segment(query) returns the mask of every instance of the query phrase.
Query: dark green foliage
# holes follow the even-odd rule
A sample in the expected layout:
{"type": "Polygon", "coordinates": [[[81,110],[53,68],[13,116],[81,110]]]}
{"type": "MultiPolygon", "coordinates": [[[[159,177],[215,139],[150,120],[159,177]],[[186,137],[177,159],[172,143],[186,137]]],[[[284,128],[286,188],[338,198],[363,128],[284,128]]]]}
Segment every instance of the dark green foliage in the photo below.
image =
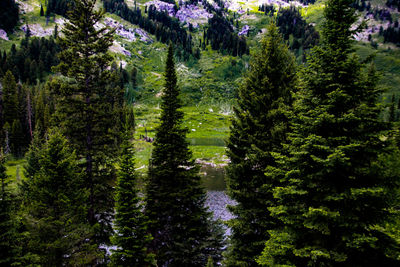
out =
{"type": "MultiPolygon", "coordinates": [[[[283,8],[278,10],[276,14],[276,22],[281,34],[283,35],[284,40],[289,41],[289,49],[294,52],[295,56],[300,59],[299,60],[304,62],[306,59],[306,53],[309,49],[318,44],[319,40],[319,35],[314,26],[306,22],[306,21],[300,14],[299,9],[294,6],[290,6],[290,8],[283,8]]],[[[264,4],[258,8],[260,11],[264,11],[266,15],[270,16],[274,16],[275,10],[274,5],[264,5],[264,4]]]]}
{"type": "Polygon", "coordinates": [[[26,39],[28,40],[31,36],[31,33],[30,28],[28,24],[25,24],[26,27],[25,38],[26,39]]]}
{"type": "Polygon", "coordinates": [[[51,83],[50,81],[43,85],[45,86],[40,85],[36,86],[32,92],[32,105],[31,103],[32,112],[34,115],[34,124],[33,129],[37,130],[39,135],[42,137],[46,134],[45,133],[50,126],[50,122],[52,114],[54,114],[55,110],[55,96],[51,94],[51,83]]]}
{"type": "Polygon", "coordinates": [[[270,238],[259,261],[261,265],[272,266],[280,265],[291,266],[394,266],[399,265],[398,255],[399,243],[388,234],[385,228],[396,213],[394,208],[398,207],[399,191],[399,176],[393,166],[398,166],[398,159],[391,158],[391,140],[385,137],[390,126],[379,119],[382,107],[376,103],[381,92],[376,88],[377,76],[373,68],[361,63],[359,58],[353,54],[351,37],[355,32],[350,28],[357,19],[350,0],[329,0],[324,11],[326,20],[323,26],[321,45],[313,49],[306,69],[301,74],[302,83],[293,106],[294,110],[291,119],[291,132],[282,152],[275,155],[278,165],[266,169],[267,179],[281,181],[280,185],[274,189],[274,196],[279,205],[268,209],[275,218],[281,221],[282,227],[269,231],[270,238]]]}
{"type": "Polygon", "coordinates": [[[112,242],[118,248],[112,254],[112,265],[117,266],[135,266],[140,267],[154,265],[154,255],[148,251],[148,245],[152,239],[147,230],[148,219],[142,213],[143,206],[141,203],[141,199],[138,194],[139,193],[138,184],[138,177],[135,171],[134,156],[133,147],[129,139],[129,134],[126,134],[125,138],[121,146],[121,154],[119,164],[119,169],[117,175],[118,179],[116,188],[115,207],[116,212],[114,224],[115,232],[112,242]]]}
{"type": "Polygon", "coordinates": [[[384,43],[390,42],[396,44],[396,45],[400,45],[400,31],[399,24],[398,22],[393,25],[391,24],[385,29],[381,32],[380,31],[380,35],[382,35],[384,39],[384,43]]]}
{"type": "Polygon", "coordinates": [[[396,120],[396,110],[395,95],[393,94],[391,98],[391,102],[389,108],[389,121],[391,122],[395,122],[396,120]]]}
{"type": "Polygon", "coordinates": [[[208,20],[208,26],[205,42],[210,41],[212,49],[219,50],[224,53],[227,53],[234,56],[241,56],[244,54],[248,54],[248,48],[246,43],[246,39],[242,36],[238,36],[233,30],[231,23],[221,14],[217,12],[213,17],[208,20]]]}
{"type": "Polygon", "coordinates": [[[397,7],[397,10],[400,11],[400,1],[398,0],[387,0],[386,5],[387,6],[391,8],[393,8],[397,7]]]}
{"type": "Polygon", "coordinates": [[[149,231],[154,238],[150,246],[151,251],[155,253],[158,266],[205,266],[209,255],[219,259],[221,250],[221,241],[212,240],[219,245],[215,247],[209,247],[210,243],[208,239],[212,235],[210,215],[204,206],[206,195],[200,183],[199,168],[194,162],[186,140],[187,129],[182,127],[183,112],[180,110],[181,106],[173,57],[172,45],[170,45],[167,58],[165,74],[165,87],[161,107],[161,124],[157,127],[153,151],[149,165],[148,182],[146,186],[146,207],[145,212],[150,220],[149,231]]]}
{"type": "Polygon", "coordinates": [[[8,190],[7,181],[8,177],[6,174],[6,169],[4,165],[4,159],[3,155],[0,155],[0,178],[1,182],[0,195],[0,266],[10,266],[16,259],[16,253],[15,240],[16,236],[14,223],[12,219],[12,206],[13,202],[12,200],[12,196],[8,190]]]}
{"type": "Polygon", "coordinates": [[[43,146],[43,140],[41,137],[39,129],[36,129],[33,135],[33,138],[28,151],[25,156],[26,162],[24,166],[24,171],[23,171],[25,178],[19,185],[22,197],[24,202],[29,202],[30,196],[30,188],[33,182],[35,174],[40,170],[40,166],[39,162],[40,156],[40,152],[43,146]]]}
{"type": "Polygon", "coordinates": [[[42,3],[40,6],[40,16],[44,16],[44,11],[42,3]]]}
{"type": "Polygon", "coordinates": [[[47,0],[47,7],[46,14],[51,14],[51,13],[60,15],[66,17],[68,16],[68,12],[74,4],[74,0],[47,0]]]}
{"type": "Polygon", "coordinates": [[[314,26],[308,23],[301,16],[298,8],[292,6],[288,9],[282,9],[278,11],[277,18],[277,24],[282,34],[284,39],[288,41],[291,39],[293,40],[289,43],[289,48],[293,51],[297,57],[301,56],[303,61],[305,61],[305,51],[307,51],[314,46],[318,44],[319,40],[319,35],[314,26]]]}
{"type": "Polygon", "coordinates": [[[113,42],[113,30],[106,28],[96,29],[95,24],[103,18],[104,10],[95,10],[95,0],[75,0],[74,8],[69,14],[69,23],[65,24],[63,30],[64,37],[58,39],[63,50],[59,54],[60,64],[54,69],[62,74],[65,78],[54,80],[50,85],[58,101],[55,120],[65,134],[70,140],[77,152],[78,158],[82,159],[80,167],[84,170],[84,186],[88,189],[89,195],[88,200],[88,220],[96,232],[96,237],[93,241],[98,244],[107,243],[112,232],[111,222],[113,215],[113,190],[110,183],[115,179],[113,160],[117,154],[118,148],[119,132],[121,128],[121,114],[124,92],[118,85],[118,76],[116,71],[107,70],[110,65],[112,58],[108,51],[113,42]]]}
{"type": "Polygon", "coordinates": [[[296,80],[294,58],[281,37],[275,24],[271,24],[266,35],[262,40],[261,49],[254,52],[250,70],[247,74],[244,82],[239,91],[239,96],[232,123],[230,136],[227,145],[227,154],[231,161],[227,169],[227,175],[228,195],[239,203],[230,209],[236,217],[228,222],[232,229],[231,244],[227,254],[225,265],[230,266],[256,266],[255,259],[261,252],[268,237],[267,230],[275,228],[276,219],[272,218],[267,209],[268,206],[274,205],[272,191],[277,182],[266,178],[264,171],[267,166],[275,166],[275,160],[272,154],[282,150],[281,143],[285,140],[288,129],[288,120],[284,111],[290,108],[291,100],[291,92],[295,85],[296,80]]]}
{"type": "Polygon", "coordinates": [[[7,71],[2,81],[2,100],[3,108],[2,112],[3,118],[2,117],[3,124],[7,123],[11,126],[14,120],[18,119],[18,104],[17,85],[14,77],[11,71],[7,71]]]}
{"type": "Polygon", "coordinates": [[[12,124],[9,133],[10,147],[13,154],[19,157],[23,155],[24,139],[24,133],[22,127],[21,122],[19,119],[15,119],[12,124]]]}
{"type": "Polygon", "coordinates": [[[14,1],[16,0],[2,0],[0,7],[0,28],[5,30],[6,32],[11,33],[18,22],[19,18],[19,9],[18,4],[14,1]]]}
{"type": "Polygon", "coordinates": [[[39,167],[32,178],[28,188],[29,192],[29,197],[24,204],[24,221],[29,234],[29,246],[30,253],[37,255],[42,266],[57,266],[83,264],[90,262],[91,257],[95,250],[87,244],[87,239],[90,238],[90,232],[85,223],[86,218],[86,207],[85,203],[86,195],[86,191],[82,186],[83,182],[82,175],[79,171],[76,155],[71,149],[65,138],[59,132],[55,131],[49,135],[48,140],[40,152],[31,150],[31,153],[39,153],[34,156],[39,159],[35,164],[39,167]]]}
{"type": "Polygon", "coordinates": [[[8,145],[13,155],[17,156],[21,156],[25,146],[27,146],[26,137],[24,134],[22,123],[25,119],[20,116],[25,113],[21,112],[21,107],[20,99],[17,97],[22,95],[22,88],[16,84],[13,74],[8,70],[2,80],[3,89],[2,100],[2,120],[3,126],[8,125],[7,127],[4,127],[1,134],[4,142],[6,134],[8,138],[8,145]]]}
{"type": "Polygon", "coordinates": [[[43,38],[35,38],[22,39],[20,46],[17,50],[14,45],[10,53],[6,54],[5,51],[0,64],[0,68],[4,74],[9,70],[13,73],[17,81],[19,80],[22,82],[35,85],[38,78],[40,82],[51,71],[51,67],[58,64],[58,59],[56,55],[60,50],[59,46],[55,43],[54,38],[50,37],[49,39],[43,38]]]}

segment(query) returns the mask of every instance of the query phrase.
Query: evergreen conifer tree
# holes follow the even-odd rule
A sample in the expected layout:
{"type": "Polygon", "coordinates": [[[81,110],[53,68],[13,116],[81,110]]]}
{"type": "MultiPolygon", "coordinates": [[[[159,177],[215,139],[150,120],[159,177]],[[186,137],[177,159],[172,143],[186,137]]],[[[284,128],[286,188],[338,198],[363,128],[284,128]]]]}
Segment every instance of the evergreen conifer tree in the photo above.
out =
{"type": "Polygon", "coordinates": [[[377,76],[373,68],[361,63],[358,57],[354,55],[352,45],[353,25],[356,21],[355,10],[351,8],[352,0],[329,0],[324,11],[326,21],[323,25],[321,45],[313,49],[306,70],[301,74],[302,82],[293,106],[294,112],[291,118],[291,132],[283,150],[288,153],[276,154],[278,166],[267,168],[266,174],[269,179],[282,181],[280,185],[273,190],[279,205],[268,209],[275,218],[282,220],[282,227],[269,231],[270,236],[262,256],[257,260],[261,264],[267,266],[399,266],[399,244],[385,230],[385,225],[396,212],[394,208],[398,206],[399,192],[399,176],[392,167],[390,138],[386,138],[388,125],[379,119],[379,115],[382,110],[377,101],[381,91],[376,88],[377,76]]]}
{"type": "Polygon", "coordinates": [[[281,37],[275,24],[271,23],[268,27],[268,31],[261,44],[261,48],[254,53],[250,69],[240,90],[230,135],[227,145],[227,154],[231,161],[227,169],[227,177],[228,193],[230,197],[237,201],[237,205],[229,208],[236,217],[228,222],[232,230],[231,240],[225,262],[226,266],[256,266],[255,258],[261,253],[268,237],[267,231],[275,227],[276,219],[271,216],[266,208],[274,204],[274,199],[272,193],[273,188],[277,185],[277,181],[269,179],[264,175],[266,166],[275,166],[275,160],[272,154],[282,150],[281,143],[285,140],[288,129],[288,120],[284,110],[290,109],[291,99],[291,94],[296,82],[296,78],[294,58],[281,37]]]}
{"type": "Polygon", "coordinates": [[[40,16],[44,16],[44,11],[42,3],[40,6],[40,16]]]}
{"type": "MultiPolygon", "coordinates": [[[[207,238],[211,236],[211,222],[210,215],[204,205],[206,195],[200,183],[199,169],[194,162],[186,140],[187,129],[182,127],[183,113],[180,109],[181,105],[173,57],[173,48],[170,44],[166,63],[164,92],[162,99],[161,124],[157,127],[153,151],[149,164],[148,181],[146,188],[146,207],[145,212],[150,220],[149,231],[154,238],[150,246],[151,251],[155,253],[158,266],[205,266],[210,253],[207,247],[207,238]]],[[[220,248],[215,248],[212,257],[219,257],[220,248]]]]}
{"type": "Polygon", "coordinates": [[[89,191],[88,206],[88,220],[96,232],[95,241],[98,245],[110,242],[109,238],[112,233],[111,221],[113,216],[113,189],[110,182],[115,178],[113,160],[117,155],[118,148],[115,144],[118,139],[120,123],[120,113],[123,102],[123,90],[117,86],[118,78],[115,72],[108,70],[112,58],[108,51],[113,42],[113,30],[106,27],[96,28],[95,24],[103,18],[104,10],[96,10],[95,6],[96,0],[75,0],[72,11],[68,14],[69,22],[63,28],[63,37],[58,39],[63,50],[59,54],[60,64],[54,69],[70,79],[53,81],[51,86],[58,97],[57,112],[57,121],[63,132],[70,140],[77,152],[79,158],[84,159],[83,164],[85,186],[89,191]]]}
{"type": "Polygon", "coordinates": [[[32,140],[28,150],[25,156],[26,163],[24,167],[23,173],[25,178],[21,183],[19,187],[23,201],[29,202],[30,196],[29,197],[30,192],[30,188],[33,182],[35,174],[39,171],[40,167],[39,161],[41,152],[43,145],[43,140],[40,134],[40,127],[37,127],[34,132],[32,140]]]}
{"type": "Polygon", "coordinates": [[[3,155],[0,155],[0,178],[1,182],[0,195],[0,266],[10,266],[14,263],[16,254],[15,243],[15,229],[11,214],[12,212],[12,202],[11,195],[8,190],[7,181],[8,177],[6,174],[6,169],[4,165],[4,159],[3,155]]]}
{"type": "Polygon", "coordinates": [[[82,186],[83,183],[82,176],[78,168],[76,154],[71,149],[65,138],[59,132],[55,131],[49,135],[48,140],[37,156],[39,168],[35,173],[29,185],[29,197],[25,203],[25,213],[24,217],[25,225],[29,233],[29,246],[30,253],[38,255],[41,265],[46,266],[83,265],[91,262],[97,255],[96,247],[90,246],[87,241],[90,237],[90,230],[86,223],[86,207],[85,203],[86,191],[82,186]]]}
{"type": "Polygon", "coordinates": [[[148,252],[148,246],[151,240],[151,236],[147,231],[147,226],[148,222],[146,217],[142,213],[143,206],[139,197],[138,180],[135,170],[133,145],[130,142],[128,133],[126,133],[125,138],[121,146],[121,154],[120,158],[116,191],[115,208],[116,212],[114,224],[115,231],[113,243],[117,248],[112,254],[112,265],[119,266],[130,266],[135,267],[152,266],[154,261],[154,255],[148,252]]]}
{"type": "Polygon", "coordinates": [[[19,119],[18,114],[18,104],[17,89],[17,85],[14,77],[11,71],[7,71],[3,78],[2,83],[3,88],[2,90],[3,112],[2,110],[4,124],[7,123],[11,126],[15,120],[19,119]]]}
{"type": "Polygon", "coordinates": [[[17,156],[21,156],[23,147],[25,140],[20,118],[21,113],[20,110],[20,106],[18,98],[18,88],[14,77],[11,71],[7,71],[4,77],[2,82],[3,88],[3,93],[2,97],[3,103],[3,120],[4,124],[8,124],[10,126],[8,130],[9,146],[13,154],[17,156]]]}

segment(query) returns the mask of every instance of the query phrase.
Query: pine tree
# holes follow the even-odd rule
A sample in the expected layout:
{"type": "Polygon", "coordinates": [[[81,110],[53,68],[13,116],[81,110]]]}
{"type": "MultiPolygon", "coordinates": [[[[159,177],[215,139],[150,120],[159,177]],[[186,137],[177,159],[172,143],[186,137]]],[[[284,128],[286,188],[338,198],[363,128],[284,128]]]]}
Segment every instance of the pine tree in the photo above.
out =
{"type": "Polygon", "coordinates": [[[321,45],[313,49],[306,70],[300,74],[302,82],[293,105],[294,111],[291,120],[291,132],[283,150],[288,153],[275,154],[279,164],[275,167],[267,168],[266,174],[269,179],[280,180],[281,184],[273,190],[279,205],[268,209],[275,218],[281,220],[283,227],[269,231],[270,236],[262,255],[257,261],[266,266],[399,266],[399,243],[384,231],[386,224],[397,212],[399,193],[399,177],[394,168],[393,158],[390,154],[391,139],[382,137],[387,136],[388,124],[381,121],[379,115],[383,109],[376,103],[381,92],[376,87],[377,75],[371,66],[360,63],[360,59],[353,53],[352,42],[352,26],[356,21],[355,10],[351,8],[352,0],[329,0],[324,11],[326,21],[323,25],[321,45]]]}
{"type": "Polygon", "coordinates": [[[9,33],[13,32],[14,27],[16,26],[19,20],[19,7],[18,2],[17,4],[15,0],[4,0],[1,5],[0,8],[0,28],[5,30],[5,31],[9,33]]]}
{"type": "Polygon", "coordinates": [[[12,201],[10,192],[8,190],[7,182],[8,177],[6,174],[6,169],[4,165],[4,156],[0,154],[0,178],[1,182],[0,195],[0,266],[11,266],[15,259],[16,253],[14,241],[15,241],[15,229],[11,215],[12,211],[12,201]]]}
{"type": "Polygon", "coordinates": [[[44,16],[44,10],[42,4],[40,6],[40,16],[44,16]]]}
{"type": "Polygon", "coordinates": [[[86,191],[82,186],[83,182],[82,175],[78,170],[78,163],[75,152],[72,151],[66,139],[58,131],[53,131],[49,136],[48,140],[37,156],[39,168],[35,173],[29,185],[29,197],[25,203],[25,224],[29,233],[29,244],[30,252],[39,256],[41,265],[46,266],[58,266],[82,264],[90,263],[96,252],[96,248],[91,247],[86,241],[91,238],[90,231],[86,224],[86,210],[85,199],[86,191]]]}
{"type": "Polygon", "coordinates": [[[271,154],[282,150],[281,143],[285,140],[288,129],[288,120],[284,111],[290,108],[291,100],[291,94],[296,82],[294,58],[288,49],[279,33],[275,24],[271,24],[266,35],[262,40],[261,48],[254,53],[250,69],[240,90],[230,135],[227,145],[227,154],[231,161],[227,170],[228,195],[237,201],[237,205],[229,208],[236,217],[228,222],[232,230],[231,242],[225,262],[226,266],[256,266],[255,258],[261,253],[268,237],[267,230],[275,228],[276,219],[272,218],[266,208],[274,204],[272,193],[273,187],[277,185],[277,181],[269,179],[264,175],[266,166],[275,166],[275,160],[271,154]]]}
{"type": "Polygon", "coordinates": [[[37,127],[34,132],[32,141],[27,152],[25,156],[26,163],[24,167],[23,173],[25,178],[21,183],[19,187],[23,201],[29,202],[31,189],[30,188],[32,185],[34,178],[36,174],[40,169],[39,158],[40,160],[40,154],[43,147],[43,139],[41,133],[40,127],[37,127]]]}
{"type": "MultiPolygon", "coordinates": [[[[24,135],[20,119],[20,107],[18,99],[18,90],[16,82],[14,77],[11,71],[7,71],[4,77],[2,82],[3,86],[3,92],[2,96],[3,100],[3,119],[4,125],[9,125],[7,130],[8,144],[11,151],[15,156],[22,156],[23,145],[25,141],[24,135]]],[[[6,135],[4,132],[4,136],[6,135]]]]}
{"type": "Polygon", "coordinates": [[[389,121],[391,122],[395,122],[396,120],[396,114],[395,101],[396,103],[395,99],[395,95],[393,94],[392,93],[391,102],[389,108],[389,121]]]}
{"type": "Polygon", "coordinates": [[[18,119],[18,106],[17,89],[17,85],[14,77],[11,71],[7,71],[4,77],[3,76],[2,85],[3,87],[2,92],[3,110],[2,115],[3,113],[3,120],[4,124],[7,123],[11,126],[12,125],[14,120],[18,119]]]}
{"type": "MultiPolygon", "coordinates": [[[[204,206],[206,196],[200,182],[199,169],[194,162],[186,140],[187,129],[182,127],[183,112],[180,110],[181,106],[173,57],[173,48],[170,44],[166,63],[164,92],[162,99],[161,124],[157,127],[153,151],[149,164],[148,181],[146,188],[146,207],[145,212],[150,220],[149,231],[154,238],[150,247],[155,254],[158,266],[205,266],[208,258],[207,238],[211,236],[210,221],[210,215],[204,206]]],[[[213,257],[217,257],[220,252],[220,248],[216,248],[213,257]]]]}
{"type": "Polygon", "coordinates": [[[9,134],[10,138],[10,145],[12,153],[17,156],[21,156],[23,155],[22,151],[23,151],[22,145],[23,146],[25,140],[23,131],[22,126],[20,120],[16,119],[15,119],[11,125],[11,129],[9,134]]]}
{"type": "Polygon", "coordinates": [[[112,265],[117,266],[135,266],[140,267],[153,265],[154,255],[149,252],[147,247],[151,240],[151,235],[148,234],[147,229],[148,220],[142,213],[143,206],[141,203],[141,199],[138,194],[139,193],[138,184],[138,178],[135,169],[133,147],[130,142],[128,133],[126,133],[125,138],[121,146],[121,152],[116,190],[115,208],[116,212],[115,219],[115,234],[113,240],[113,244],[118,248],[112,254],[112,265]]]}
{"type": "Polygon", "coordinates": [[[113,57],[107,52],[113,41],[113,30],[106,27],[97,29],[94,25],[104,17],[104,10],[95,10],[95,0],[75,0],[72,10],[69,14],[69,22],[63,28],[64,37],[58,39],[63,50],[59,54],[60,63],[55,69],[68,78],[67,81],[54,80],[51,87],[59,97],[57,107],[57,121],[66,136],[70,139],[80,158],[85,159],[83,164],[85,185],[89,192],[89,198],[88,221],[96,231],[96,237],[94,241],[98,243],[109,243],[109,238],[112,233],[111,221],[113,216],[113,190],[110,183],[115,177],[112,160],[117,156],[117,149],[115,145],[118,138],[120,122],[120,112],[123,101],[123,90],[117,86],[118,78],[115,72],[107,70],[113,57]]]}

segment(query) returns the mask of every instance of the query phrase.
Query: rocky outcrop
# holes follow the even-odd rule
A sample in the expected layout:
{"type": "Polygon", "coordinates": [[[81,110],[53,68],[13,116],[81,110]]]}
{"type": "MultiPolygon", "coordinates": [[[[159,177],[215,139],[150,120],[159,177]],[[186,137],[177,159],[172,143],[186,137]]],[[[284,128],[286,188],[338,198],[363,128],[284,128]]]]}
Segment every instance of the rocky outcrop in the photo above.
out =
{"type": "Polygon", "coordinates": [[[43,27],[39,24],[29,24],[27,25],[25,24],[20,27],[26,34],[29,26],[29,28],[31,35],[31,36],[42,37],[49,36],[53,34],[54,29],[43,29],[43,27]]]}
{"type": "MultiPolygon", "coordinates": [[[[218,220],[227,221],[233,218],[234,217],[229,211],[227,208],[227,205],[236,205],[236,202],[228,197],[225,191],[207,191],[207,194],[206,205],[213,214],[214,219],[218,220]]],[[[226,236],[230,236],[230,229],[226,227],[225,232],[226,236]]]]}
{"type": "Polygon", "coordinates": [[[0,38],[8,41],[9,40],[6,32],[2,29],[0,29],[0,38]]]}

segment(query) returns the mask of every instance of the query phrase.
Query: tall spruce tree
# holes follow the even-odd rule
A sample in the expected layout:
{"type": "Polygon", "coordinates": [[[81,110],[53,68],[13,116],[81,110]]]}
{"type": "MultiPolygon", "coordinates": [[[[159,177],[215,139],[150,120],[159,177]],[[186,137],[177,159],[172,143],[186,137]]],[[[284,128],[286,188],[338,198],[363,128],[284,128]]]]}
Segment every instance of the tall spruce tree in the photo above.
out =
{"type": "Polygon", "coordinates": [[[377,76],[373,68],[360,62],[352,47],[352,26],[356,21],[355,11],[351,7],[353,0],[329,0],[324,11],[326,21],[323,25],[321,45],[313,49],[306,69],[301,75],[302,83],[296,97],[288,142],[283,148],[288,154],[276,154],[279,166],[266,168],[266,176],[272,180],[280,180],[281,184],[274,189],[274,196],[280,205],[269,207],[271,214],[282,222],[283,226],[269,232],[270,236],[263,253],[257,262],[266,266],[398,266],[399,243],[385,232],[385,224],[397,213],[395,209],[399,199],[399,176],[392,167],[390,139],[386,138],[388,125],[380,120],[381,106],[376,103],[381,92],[376,86],[377,76]]]}
{"type": "Polygon", "coordinates": [[[8,124],[10,126],[8,130],[9,146],[13,154],[17,156],[21,156],[24,144],[26,143],[25,140],[21,122],[21,114],[20,105],[19,101],[18,96],[21,92],[18,87],[14,77],[11,71],[7,71],[2,81],[3,89],[2,99],[3,103],[3,112],[2,112],[4,124],[8,124]]]}
{"type": "Polygon", "coordinates": [[[4,165],[4,155],[0,154],[0,205],[0,266],[12,266],[12,265],[16,259],[15,257],[17,256],[15,242],[16,235],[15,228],[11,214],[12,214],[12,196],[8,188],[8,177],[6,174],[6,169],[4,165]]]}
{"type": "Polygon", "coordinates": [[[2,83],[3,88],[2,90],[3,112],[2,110],[4,124],[7,123],[11,126],[13,122],[13,121],[18,119],[18,106],[17,85],[15,79],[11,71],[7,71],[3,78],[2,83]]]}
{"type": "Polygon", "coordinates": [[[76,155],[71,149],[65,138],[58,131],[53,131],[49,136],[48,141],[44,144],[43,149],[39,152],[38,159],[39,170],[35,172],[33,179],[29,185],[29,198],[25,203],[25,215],[24,217],[25,225],[29,233],[29,247],[30,253],[38,255],[40,264],[44,266],[84,265],[92,262],[99,252],[95,246],[91,246],[87,241],[91,238],[91,232],[86,223],[86,207],[85,203],[86,189],[82,187],[83,182],[82,175],[79,171],[76,155]]]}
{"type": "Polygon", "coordinates": [[[126,133],[125,138],[121,146],[121,152],[116,190],[115,208],[116,212],[114,224],[115,232],[113,239],[113,244],[118,248],[112,254],[112,265],[117,266],[133,266],[141,267],[154,265],[154,255],[148,251],[148,246],[151,240],[151,235],[147,232],[148,221],[142,212],[143,206],[139,195],[138,182],[138,177],[135,171],[134,156],[133,146],[130,142],[128,133],[126,133]]]}
{"type": "Polygon", "coordinates": [[[58,97],[57,112],[57,121],[64,133],[70,140],[77,152],[79,158],[84,159],[82,165],[85,175],[84,179],[85,185],[89,192],[88,205],[88,220],[96,232],[95,240],[98,244],[109,243],[109,238],[112,233],[111,221],[113,216],[113,189],[110,182],[116,178],[112,160],[117,157],[118,148],[115,144],[119,133],[121,108],[123,103],[123,90],[117,86],[118,78],[116,74],[108,69],[112,58],[107,49],[112,45],[114,31],[106,27],[94,27],[104,17],[104,10],[96,10],[95,6],[96,0],[74,0],[73,9],[68,13],[69,21],[62,30],[64,36],[58,39],[63,50],[59,54],[60,63],[55,69],[68,79],[53,81],[51,86],[58,97]]]}
{"type": "Polygon", "coordinates": [[[35,129],[31,143],[27,152],[25,155],[26,165],[25,163],[23,172],[25,179],[23,179],[19,185],[20,194],[24,202],[29,203],[30,199],[30,195],[32,183],[33,183],[35,174],[40,170],[40,166],[39,162],[41,151],[43,147],[44,140],[40,134],[41,131],[39,126],[35,129]]]}
{"type": "Polygon", "coordinates": [[[145,212],[150,220],[149,231],[153,235],[153,240],[150,246],[151,250],[155,253],[158,266],[205,266],[209,255],[219,260],[220,247],[213,251],[211,247],[207,247],[211,233],[211,223],[210,214],[204,206],[206,195],[200,183],[199,168],[194,162],[186,140],[187,129],[182,127],[183,113],[180,109],[181,105],[174,63],[172,45],[170,45],[166,63],[164,92],[162,99],[161,124],[157,127],[153,151],[149,164],[148,181],[146,188],[146,207],[145,212]]]}
{"type": "Polygon", "coordinates": [[[275,166],[275,160],[271,153],[282,151],[281,143],[285,140],[288,129],[288,119],[285,113],[291,106],[291,94],[296,82],[296,76],[294,58],[281,37],[275,24],[271,23],[259,49],[253,55],[250,69],[243,84],[240,88],[230,135],[227,145],[227,154],[231,161],[227,169],[227,174],[228,193],[230,197],[237,201],[237,205],[229,208],[236,217],[228,222],[232,230],[231,240],[225,262],[226,266],[256,266],[255,258],[262,252],[268,237],[267,230],[275,228],[276,219],[271,216],[266,208],[274,204],[274,199],[272,193],[273,188],[277,185],[277,181],[267,178],[264,174],[266,166],[275,166]]]}

